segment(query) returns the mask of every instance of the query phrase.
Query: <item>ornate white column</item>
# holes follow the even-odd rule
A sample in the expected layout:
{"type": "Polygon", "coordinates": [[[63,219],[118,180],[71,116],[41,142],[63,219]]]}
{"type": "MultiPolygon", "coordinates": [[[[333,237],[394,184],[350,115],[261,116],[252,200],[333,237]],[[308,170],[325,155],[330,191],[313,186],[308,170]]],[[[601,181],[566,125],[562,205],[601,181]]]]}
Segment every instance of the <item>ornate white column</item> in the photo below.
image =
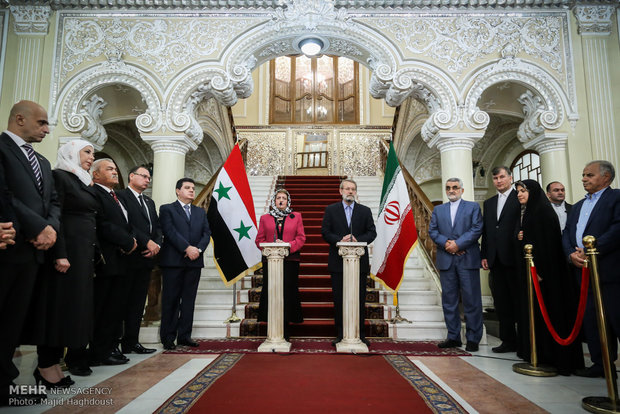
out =
{"type": "MultiPolygon", "coordinates": [[[[476,141],[484,136],[484,131],[469,132],[439,131],[433,139],[429,143],[429,147],[436,145],[440,152],[441,156],[442,184],[442,189],[448,178],[460,178],[463,182],[464,191],[463,198],[470,201],[474,201],[475,197],[474,190],[473,171],[472,150],[476,141]]],[[[443,197],[444,202],[448,201],[444,190],[443,197]]]]}
{"type": "Polygon", "coordinates": [[[284,275],[283,264],[284,257],[288,256],[290,247],[290,243],[261,243],[262,254],[268,258],[268,313],[267,338],[258,348],[258,352],[288,352],[291,347],[291,343],[285,340],[283,336],[283,325],[284,321],[283,312],[284,305],[283,292],[283,279],[284,275]]]}
{"type": "Polygon", "coordinates": [[[13,17],[13,27],[18,39],[17,65],[13,90],[13,103],[24,99],[38,101],[43,63],[44,38],[48,31],[51,6],[11,5],[10,10],[13,17]]]}
{"type": "Polygon", "coordinates": [[[588,104],[590,134],[594,159],[605,159],[610,161],[618,168],[620,157],[618,153],[619,149],[614,135],[615,131],[614,118],[617,114],[618,108],[614,109],[608,57],[607,43],[611,32],[612,16],[616,6],[610,5],[602,5],[600,6],[575,6],[573,10],[578,24],[578,31],[581,36],[583,55],[583,64],[586,76],[586,92],[588,104]]]}
{"type": "Polygon", "coordinates": [[[143,134],[142,138],[151,145],[154,155],[153,166],[152,189],[152,198],[158,206],[176,200],[175,187],[177,180],[185,176],[185,156],[191,147],[185,140],[185,136],[175,136],[171,137],[155,136],[144,136],[143,134]]]}
{"type": "Polygon", "coordinates": [[[539,154],[543,186],[543,190],[549,182],[556,181],[560,181],[566,188],[569,194],[571,181],[568,169],[567,154],[567,133],[557,132],[545,132],[534,139],[524,144],[525,149],[534,148],[539,154]]]}
{"type": "Polygon", "coordinates": [[[339,248],[339,255],[343,257],[343,339],[336,346],[337,352],[368,352],[368,347],[361,341],[360,336],[359,279],[360,265],[359,261],[361,256],[365,253],[364,248],[368,243],[362,242],[340,242],[336,244],[339,248]]]}

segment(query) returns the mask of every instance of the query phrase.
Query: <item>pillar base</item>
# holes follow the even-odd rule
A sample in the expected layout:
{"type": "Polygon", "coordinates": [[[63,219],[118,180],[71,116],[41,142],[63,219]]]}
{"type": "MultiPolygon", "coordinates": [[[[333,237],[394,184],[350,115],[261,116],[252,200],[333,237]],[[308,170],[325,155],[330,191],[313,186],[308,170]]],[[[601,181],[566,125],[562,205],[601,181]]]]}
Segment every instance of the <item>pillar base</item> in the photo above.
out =
{"type": "Polygon", "coordinates": [[[368,353],[369,350],[366,344],[362,342],[360,338],[356,338],[354,339],[344,339],[336,344],[336,348],[337,352],[352,353],[368,353]]]}
{"type": "Polygon", "coordinates": [[[276,340],[266,339],[258,348],[258,352],[290,352],[291,343],[283,339],[281,340],[276,340]]]}

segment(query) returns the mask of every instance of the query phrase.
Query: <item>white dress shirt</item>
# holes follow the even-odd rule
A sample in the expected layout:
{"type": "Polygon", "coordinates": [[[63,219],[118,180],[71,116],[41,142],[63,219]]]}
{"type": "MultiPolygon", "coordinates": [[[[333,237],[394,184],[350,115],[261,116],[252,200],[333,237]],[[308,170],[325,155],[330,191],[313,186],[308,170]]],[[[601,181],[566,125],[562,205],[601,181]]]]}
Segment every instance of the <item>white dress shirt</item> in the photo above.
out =
{"type": "Polygon", "coordinates": [[[500,216],[508,197],[513,190],[512,186],[511,188],[503,193],[499,192],[498,193],[497,215],[497,220],[499,221],[500,216]]]}

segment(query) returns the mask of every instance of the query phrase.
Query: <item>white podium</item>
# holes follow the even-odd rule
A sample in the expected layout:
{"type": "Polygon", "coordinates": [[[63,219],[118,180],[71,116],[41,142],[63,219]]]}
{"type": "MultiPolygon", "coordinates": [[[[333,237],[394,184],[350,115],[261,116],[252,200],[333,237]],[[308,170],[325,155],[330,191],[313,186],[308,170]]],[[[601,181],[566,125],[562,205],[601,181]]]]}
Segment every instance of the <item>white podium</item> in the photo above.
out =
{"type": "Polygon", "coordinates": [[[292,344],[283,338],[283,279],[284,275],[283,262],[285,257],[289,255],[290,243],[261,243],[262,253],[268,260],[268,315],[267,338],[258,348],[258,352],[289,352],[292,344]]]}
{"type": "Polygon", "coordinates": [[[340,242],[336,244],[339,248],[339,255],[343,257],[343,339],[336,346],[337,352],[367,353],[368,349],[367,345],[361,341],[359,327],[360,323],[359,294],[359,287],[360,257],[364,254],[367,243],[363,242],[340,242]]]}

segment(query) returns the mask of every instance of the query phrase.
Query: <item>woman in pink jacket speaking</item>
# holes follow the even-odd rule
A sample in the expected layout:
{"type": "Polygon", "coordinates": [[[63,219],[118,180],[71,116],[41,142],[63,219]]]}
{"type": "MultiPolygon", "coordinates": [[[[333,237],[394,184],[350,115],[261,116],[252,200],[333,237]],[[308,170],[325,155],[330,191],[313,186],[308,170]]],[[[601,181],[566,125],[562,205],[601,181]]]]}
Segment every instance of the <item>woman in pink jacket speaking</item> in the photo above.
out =
{"type": "MultiPolygon", "coordinates": [[[[284,338],[289,341],[289,323],[303,323],[301,304],[298,286],[298,282],[300,258],[300,251],[306,240],[301,214],[297,212],[292,212],[290,194],[284,189],[277,189],[272,198],[269,213],[263,215],[260,219],[258,233],[256,239],[257,246],[265,242],[283,242],[290,243],[289,255],[284,259],[284,338]]],[[[258,321],[267,321],[268,301],[268,265],[265,257],[263,257],[263,285],[260,299],[258,321]]]]}

